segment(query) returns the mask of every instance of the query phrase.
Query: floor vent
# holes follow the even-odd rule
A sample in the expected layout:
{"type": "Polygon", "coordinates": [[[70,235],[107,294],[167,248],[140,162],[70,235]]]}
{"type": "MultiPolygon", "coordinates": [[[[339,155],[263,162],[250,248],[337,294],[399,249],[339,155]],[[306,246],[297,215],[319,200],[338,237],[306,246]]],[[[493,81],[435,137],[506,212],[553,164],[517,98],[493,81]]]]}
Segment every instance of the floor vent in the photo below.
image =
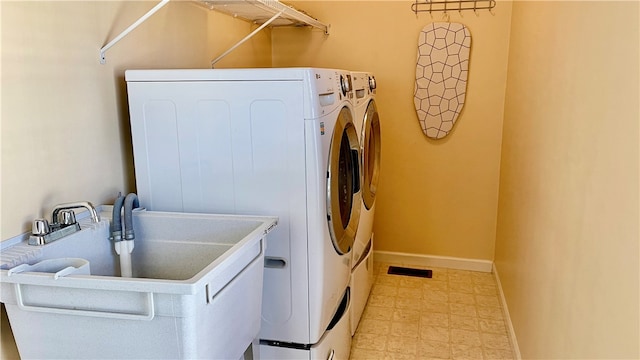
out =
{"type": "Polygon", "coordinates": [[[395,266],[389,266],[387,274],[399,275],[419,277],[428,278],[432,278],[432,271],[433,270],[408,268],[395,266]]]}

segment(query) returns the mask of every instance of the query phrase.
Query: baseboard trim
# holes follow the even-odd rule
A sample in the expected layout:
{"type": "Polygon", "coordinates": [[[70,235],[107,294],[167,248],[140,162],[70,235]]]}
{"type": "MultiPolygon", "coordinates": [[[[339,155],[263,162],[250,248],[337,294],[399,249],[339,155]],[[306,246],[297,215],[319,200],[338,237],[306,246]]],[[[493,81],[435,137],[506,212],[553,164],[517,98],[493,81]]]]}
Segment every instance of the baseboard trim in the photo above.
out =
{"type": "Polygon", "coordinates": [[[507,331],[509,336],[516,360],[520,360],[522,359],[517,340],[511,319],[503,290],[496,265],[493,263],[493,273],[496,281],[499,294],[502,305],[503,313],[507,327],[507,331]]]}
{"type": "Polygon", "coordinates": [[[374,251],[374,261],[394,263],[400,265],[410,265],[427,266],[464,270],[487,272],[492,272],[493,266],[493,262],[488,260],[461,258],[430,255],[404,253],[398,252],[378,251],[374,251]]]}

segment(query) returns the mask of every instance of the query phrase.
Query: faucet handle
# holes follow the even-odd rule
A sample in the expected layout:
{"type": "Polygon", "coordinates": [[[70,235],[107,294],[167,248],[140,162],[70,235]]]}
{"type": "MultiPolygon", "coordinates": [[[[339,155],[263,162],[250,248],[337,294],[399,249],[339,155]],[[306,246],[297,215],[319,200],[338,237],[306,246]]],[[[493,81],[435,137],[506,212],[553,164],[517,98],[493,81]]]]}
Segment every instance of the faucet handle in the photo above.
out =
{"type": "Polygon", "coordinates": [[[33,221],[32,230],[32,235],[37,236],[42,236],[47,234],[50,233],[50,227],[48,221],[45,219],[36,219],[33,221]]]}
{"type": "Polygon", "coordinates": [[[77,222],[76,220],[75,213],[73,210],[67,209],[69,210],[61,210],[58,214],[57,219],[57,223],[64,227],[65,226],[73,225],[77,222]]]}

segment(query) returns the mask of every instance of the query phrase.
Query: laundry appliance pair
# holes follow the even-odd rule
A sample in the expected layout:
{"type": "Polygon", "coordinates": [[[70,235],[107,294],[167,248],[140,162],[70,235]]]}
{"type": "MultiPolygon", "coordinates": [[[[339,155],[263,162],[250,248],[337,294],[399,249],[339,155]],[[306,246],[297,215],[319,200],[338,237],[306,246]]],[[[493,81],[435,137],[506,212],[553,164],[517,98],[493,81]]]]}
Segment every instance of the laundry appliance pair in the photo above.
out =
{"type": "Polygon", "coordinates": [[[351,72],[341,70],[308,68],[274,68],[269,69],[161,70],[130,70],[126,72],[138,197],[142,206],[152,210],[217,213],[278,215],[280,224],[268,236],[265,254],[260,354],[264,358],[291,359],[345,359],[349,357],[351,300],[350,281],[354,243],[362,209],[360,129],[354,123],[354,92],[351,72]]]}

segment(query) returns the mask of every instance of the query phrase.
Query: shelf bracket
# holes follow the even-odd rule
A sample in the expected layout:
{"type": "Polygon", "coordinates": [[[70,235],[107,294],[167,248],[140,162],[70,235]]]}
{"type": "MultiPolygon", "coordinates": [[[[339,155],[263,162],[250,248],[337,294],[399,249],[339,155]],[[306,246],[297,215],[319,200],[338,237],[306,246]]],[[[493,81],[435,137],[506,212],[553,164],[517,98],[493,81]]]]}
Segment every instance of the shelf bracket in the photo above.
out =
{"type": "Polygon", "coordinates": [[[214,65],[231,52],[248,40],[254,36],[263,29],[282,15],[284,11],[280,11],[274,15],[268,20],[249,34],[230,48],[213,60],[211,62],[211,68],[214,68],[214,65]]]}
{"type": "Polygon", "coordinates": [[[127,28],[121,33],[108,43],[100,49],[100,64],[106,64],[105,52],[109,49],[150,17],[167,4],[171,0],[162,0],[144,15],[127,28]]]}

